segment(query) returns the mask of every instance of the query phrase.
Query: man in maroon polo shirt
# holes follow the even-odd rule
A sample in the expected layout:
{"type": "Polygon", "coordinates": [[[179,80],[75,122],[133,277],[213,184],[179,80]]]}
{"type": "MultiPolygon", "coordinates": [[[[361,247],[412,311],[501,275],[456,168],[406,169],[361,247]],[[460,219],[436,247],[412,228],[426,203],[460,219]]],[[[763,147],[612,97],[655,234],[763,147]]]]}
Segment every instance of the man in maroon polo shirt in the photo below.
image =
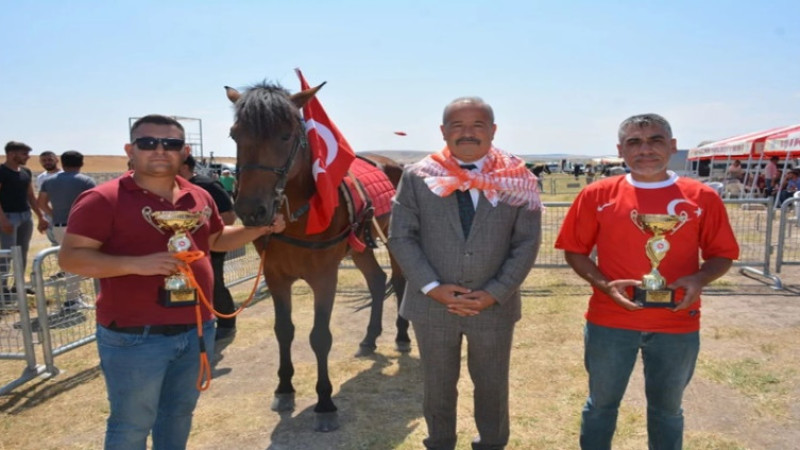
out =
{"type": "MultiPolygon", "coordinates": [[[[165,277],[176,273],[182,262],[166,249],[173,232],[163,232],[149,219],[156,211],[185,211],[201,213],[200,226],[186,234],[191,242],[190,250],[201,250],[206,255],[189,264],[206,299],[212,300],[214,282],[208,252],[233,250],[262,235],[284,230],[283,218],[279,216],[271,226],[259,227],[224,226],[210,194],[176,175],[191,149],[185,143],[184,129],[174,118],[151,114],[137,120],[131,128],[131,142],[124,146],[135,170],[81,194],[73,206],[59,254],[60,267],[69,272],[100,279],[101,289],[97,299],[97,345],[106,382],[110,407],[105,444],[106,449],[144,448],[151,430],[154,448],[185,448],[191,426],[192,414],[199,395],[195,385],[199,369],[200,345],[194,306],[168,306],[162,302],[165,277]]],[[[204,343],[207,354],[213,354],[214,328],[212,312],[200,304],[204,343]]]]}

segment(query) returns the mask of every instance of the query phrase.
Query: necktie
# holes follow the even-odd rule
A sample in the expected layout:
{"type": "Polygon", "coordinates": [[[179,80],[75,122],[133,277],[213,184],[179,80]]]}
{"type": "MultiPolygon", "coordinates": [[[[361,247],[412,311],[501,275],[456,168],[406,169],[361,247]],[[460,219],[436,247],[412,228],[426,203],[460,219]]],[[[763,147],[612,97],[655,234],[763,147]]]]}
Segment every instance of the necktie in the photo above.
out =
{"type": "MultiPolygon", "coordinates": [[[[460,217],[464,237],[467,238],[474,218],[475,210],[471,194],[469,190],[463,191],[457,190],[455,191],[458,202],[459,215],[460,217]]],[[[460,166],[462,169],[469,170],[477,169],[477,166],[473,164],[465,164],[460,166]]]]}

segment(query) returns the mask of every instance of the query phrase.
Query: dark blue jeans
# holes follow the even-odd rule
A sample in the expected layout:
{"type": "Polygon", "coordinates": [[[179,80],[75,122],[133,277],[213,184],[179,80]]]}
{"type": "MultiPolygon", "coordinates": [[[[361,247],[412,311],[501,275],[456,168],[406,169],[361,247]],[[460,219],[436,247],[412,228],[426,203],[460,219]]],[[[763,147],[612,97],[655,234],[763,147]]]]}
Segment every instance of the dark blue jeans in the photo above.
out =
{"type": "Polygon", "coordinates": [[[647,427],[650,450],[681,449],[684,423],[681,405],[683,393],[693,374],[699,350],[699,332],[680,334],[656,333],[609,328],[587,323],[585,330],[585,366],[589,376],[589,396],[583,409],[580,440],[581,449],[610,449],[616,426],[619,406],[628,384],[639,350],[642,354],[647,402],[647,427]]]}
{"type": "MultiPolygon", "coordinates": [[[[196,329],[175,335],[125,334],[97,325],[97,342],[101,367],[105,377],[110,408],[110,413],[107,423],[105,448],[114,450],[145,449],[148,436],[152,430],[153,449],[185,449],[190,430],[193,412],[200,394],[195,385],[199,369],[199,342],[196,329]]],[[[203,330],[205,346],[211,358],[214,351],[214,320],[204,322],[203,330]]]]}

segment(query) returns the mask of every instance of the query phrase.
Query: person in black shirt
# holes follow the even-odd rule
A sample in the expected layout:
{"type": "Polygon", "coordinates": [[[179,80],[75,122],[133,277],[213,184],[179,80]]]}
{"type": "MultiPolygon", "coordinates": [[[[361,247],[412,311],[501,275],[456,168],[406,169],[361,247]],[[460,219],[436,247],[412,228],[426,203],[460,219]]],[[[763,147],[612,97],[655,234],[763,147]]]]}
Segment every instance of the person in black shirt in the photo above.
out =
{"type": "MultiPolygon", "coordinates": [[[[36,204],[32,183],[32,172],[24,166],[30,157],[31,147],[21,142],[9,141],[5,147],[6,160],[0,167],[0,248],[5,250],[10,249],[14,246],[20,246],[22,251],[22,264],[26,267],[28,250],[33,231],[32,211],[37,216],[40,230],[48,228],[49,224],[37,207],[31,207],[36,204]]],[[[0,276],[8,273],[10,269],[5,259],[0,262],[0,276]]],[[[3,275],[2,285],[5,292],[8,278],[3,275]]]]}
{"type": "MultiPolygon", "coordinates": [[[[181,167],[179,174],[190,182],[203,188],[211,195],[216,204],[225,225],[231,225],[236,221],[236,217],[231,198],[225,190],[221,183],[204,175],[193,173],[197,163],[192,155],[188,155],[181,167]]],[[[214,309],[220,313],[229,314],[236,310],[230,290],[225,286],[224,273],[225,252],[210,252],[214,279],[213,302],[214,309]]],[[[231,338],[235,335],[236,317],[232,318],[218,318],[216,334],[216,340],[231,338]]]]}

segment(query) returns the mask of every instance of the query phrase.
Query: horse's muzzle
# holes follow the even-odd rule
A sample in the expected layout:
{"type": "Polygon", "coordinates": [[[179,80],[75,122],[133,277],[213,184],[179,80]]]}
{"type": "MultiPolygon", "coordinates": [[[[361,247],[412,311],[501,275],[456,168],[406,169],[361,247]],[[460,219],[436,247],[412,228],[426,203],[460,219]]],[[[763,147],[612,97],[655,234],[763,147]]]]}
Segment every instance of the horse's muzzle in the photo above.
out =
{"type": "Polygon", "coordinates": [[[236,201],[234,207],[236,214],[245,226],[261,226],[270,225],[274,217],[275,209],[271,202],[267,203],[260,199],[245,199],[240,196],[236,201]]]}

